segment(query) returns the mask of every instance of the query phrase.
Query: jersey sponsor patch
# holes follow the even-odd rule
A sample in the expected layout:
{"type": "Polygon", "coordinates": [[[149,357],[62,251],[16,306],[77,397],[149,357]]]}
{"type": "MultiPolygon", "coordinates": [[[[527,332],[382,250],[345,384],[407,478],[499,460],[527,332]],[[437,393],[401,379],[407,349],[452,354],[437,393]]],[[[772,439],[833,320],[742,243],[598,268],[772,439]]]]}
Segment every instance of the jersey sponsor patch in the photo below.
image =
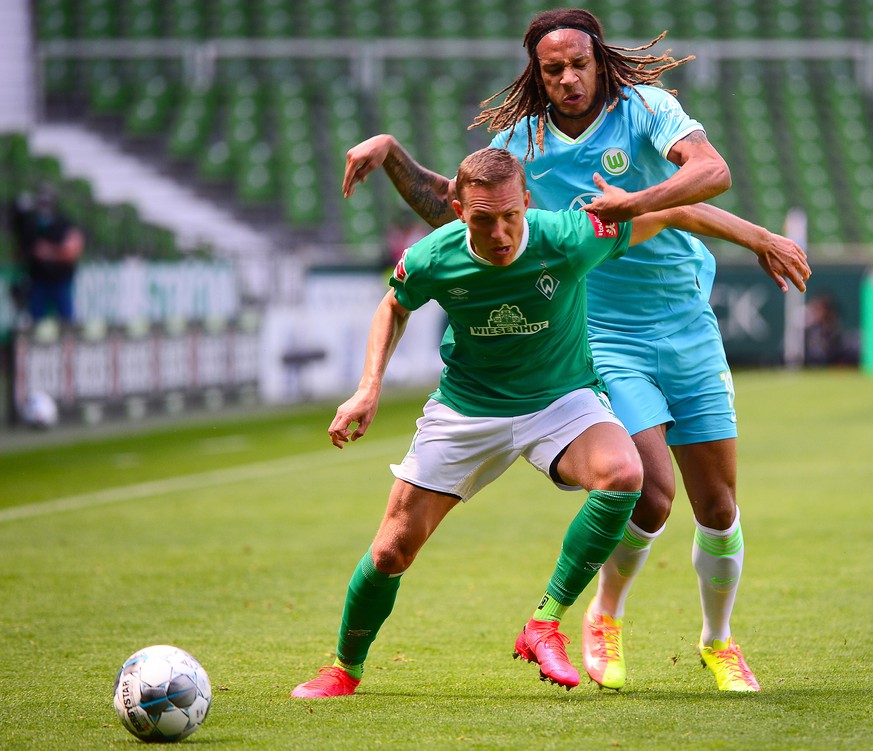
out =
{"type": "Polygon", "coordinates": [[[481,336],[486,337],[508,335],[526,335],[535,334],[549,327],[549,321],[529,323],[517,305],[510,305],[505,303],[498,309],[494,310],[489,314],[488,326],[470,326],[470,332],[471,336],[481,336]]]}
{"type": "Polygon", "coordinates": [[[407,273],[405,267],[405,261],[408,249],[403,251],[403,253],[396,265],[393,273],[393,277],[402,283],[405,283],[407,277],[407,273]]]}
{"type": "Polygon", "coordinates": [[[603,221],[596,215],[590,212],[586,213],[593,226],[594,231],[596,238],[617,238],[619,232],[618,223],[613,221],[603,221]]]}

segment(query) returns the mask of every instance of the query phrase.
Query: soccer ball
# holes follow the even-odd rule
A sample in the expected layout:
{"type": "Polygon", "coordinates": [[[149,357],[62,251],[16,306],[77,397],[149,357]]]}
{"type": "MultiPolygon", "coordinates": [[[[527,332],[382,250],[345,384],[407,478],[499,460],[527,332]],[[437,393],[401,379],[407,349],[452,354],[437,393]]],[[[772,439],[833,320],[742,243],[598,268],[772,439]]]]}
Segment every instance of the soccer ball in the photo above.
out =
{"type": "Polygon", "coordinates": [[[212,692],[208,676],[198,661],[188,653],[174,646],[156,645],[138,651],[126,660],[119,671],[115,682],[114,703],[117,714],[128,731],[142,740],[152,742],[178,741],[193,733],[205,719],[211,704],[212,692]]]}
{"type": "Polygon", "coordinates": [[[43,391],[35,391],[28,394],[20,406],[20,416],[24,423],[33,427],[46,429],[58,424],[58,408],[53,398],[47,393],[43,391]]]}

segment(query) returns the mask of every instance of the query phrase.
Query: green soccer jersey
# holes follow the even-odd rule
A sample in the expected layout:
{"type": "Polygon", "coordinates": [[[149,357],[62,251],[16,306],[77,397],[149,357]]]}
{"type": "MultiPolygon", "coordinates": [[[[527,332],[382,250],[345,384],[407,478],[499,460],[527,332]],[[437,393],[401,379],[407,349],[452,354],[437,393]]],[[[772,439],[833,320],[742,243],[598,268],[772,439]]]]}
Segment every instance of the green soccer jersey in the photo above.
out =
{"type": "Polygon", "coordinates": [[[434,299],[446,312],[450,321],[439,350],[445,366],[434,398],[466,416],[515,416],[539,411],[570,391],[585,387],[604,390],[594,366],[588,341],[585,275],[605,260],[625,254],[632,225],[603,222],[587,212],[569,211],[550,212],[532,209],[526,212],[525,230],[519,253],[511,264],[499,268],[473,253],[465,224],[457,220],[440,228],[405,251],[390,280],[397,301],[411,311],[434,299]]]}

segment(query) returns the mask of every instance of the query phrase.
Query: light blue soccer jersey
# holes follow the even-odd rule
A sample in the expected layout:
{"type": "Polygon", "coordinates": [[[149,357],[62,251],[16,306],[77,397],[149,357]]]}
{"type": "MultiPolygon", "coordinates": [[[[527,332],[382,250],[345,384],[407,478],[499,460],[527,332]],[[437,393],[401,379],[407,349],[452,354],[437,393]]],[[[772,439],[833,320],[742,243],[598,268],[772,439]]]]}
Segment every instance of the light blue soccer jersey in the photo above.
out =
{"type": "MultiPolygon", "coordinates": [[[[609,183],[628,191],[637,191],[666,180],[679,169],[665,157],[676,142],[703,126],[686,114],[675,97],[660,88],[641,85],[634,90],[625,88],[628,99],[620,99],[612,113],[604,108],[595,122],[577,139],[568,138],[549,121],[545,127],[544,153],[534,146],[534,157],[525,164],[529,190],[537,207],[549,210],[578,209],[599,193],[593,182],[593,174],[598,171],[609,183]],[[648,110],[639,95],[644,97],[652,111],[648,110]]],[[[679,230],[664,230],[649,240],[630,248],[625,256],[602,265],[588,275],[589,323],[593,333],[601,329],[655,338],[677,332],[707,309],[715,261],[700,240],[679,230]]],[[[528,147],[527,118],[518,123],[510,140],[508,129],[496,135],[490,146],[507,149],[523,161],[528,147]]],[[[528,118],[535,134],[538,118],[528,118]]]]}

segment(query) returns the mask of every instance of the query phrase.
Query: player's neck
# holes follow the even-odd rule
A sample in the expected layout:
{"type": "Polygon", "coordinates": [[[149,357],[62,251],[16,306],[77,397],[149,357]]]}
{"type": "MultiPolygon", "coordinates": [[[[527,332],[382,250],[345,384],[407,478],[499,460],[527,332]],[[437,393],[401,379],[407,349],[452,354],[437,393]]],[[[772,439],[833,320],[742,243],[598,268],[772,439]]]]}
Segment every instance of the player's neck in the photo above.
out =
{"type": "Polygon", "coordinates": [[[575,139],[582,135],[597,119],[603,106],[603,102],[599,102],[580,115],[576,116],[568,116],[559,112],[553,106],[549,108],[549,116],[552,123],[559,131],[570,138],[575,139]]]}

